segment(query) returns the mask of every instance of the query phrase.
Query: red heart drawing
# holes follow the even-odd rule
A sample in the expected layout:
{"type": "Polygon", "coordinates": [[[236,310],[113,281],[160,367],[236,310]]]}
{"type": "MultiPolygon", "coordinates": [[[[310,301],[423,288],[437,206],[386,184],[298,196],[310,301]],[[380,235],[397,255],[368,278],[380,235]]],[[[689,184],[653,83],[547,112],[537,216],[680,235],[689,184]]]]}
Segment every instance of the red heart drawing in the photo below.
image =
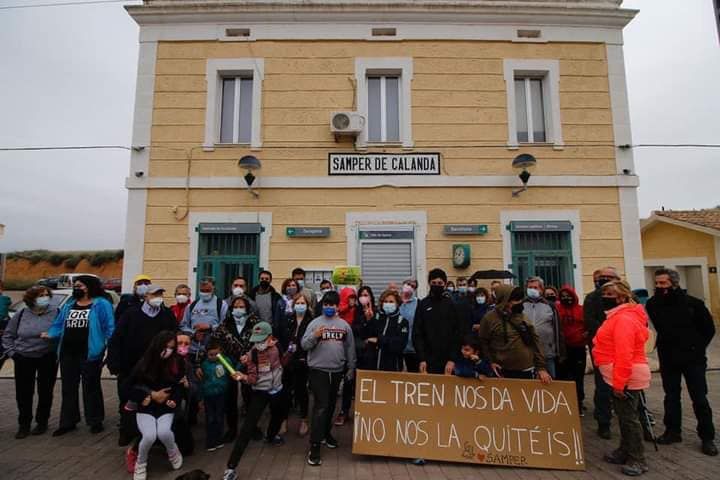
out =
{"type": "Polygon", "coordinates": [[[478,453],[477,456],[478,461],[480,462],[484,462],[486,455],[483,453],[478,453]]]}

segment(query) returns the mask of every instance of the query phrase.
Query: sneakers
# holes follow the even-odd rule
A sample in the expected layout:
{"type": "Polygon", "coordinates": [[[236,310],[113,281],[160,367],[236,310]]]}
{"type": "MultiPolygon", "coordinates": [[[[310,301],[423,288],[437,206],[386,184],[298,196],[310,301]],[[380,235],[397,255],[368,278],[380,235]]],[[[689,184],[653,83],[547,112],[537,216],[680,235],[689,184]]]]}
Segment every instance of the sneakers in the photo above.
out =
{"type": "Polygon", "coordinates": [[[226,469],[223,475],[223,480],[237,480],[238,478],[237,474],[236,474],[235,470],[231,469],[226,469]]]}
{"type": "Polygon", "coordinates": [[[341,412],[342,413],[338,414],[334,421],[334,425],[337,426],[342,426],[345,424],[346,420],[346,416],[345,414],[341,412]]]}
{"type": "Polygon", "coordinates": [[[178,449],[168,453],[168,458],[174,470],[178,470],[182,467],[183,463],[183,459],[182,455],[178,449]]]}
{"type": "Polygon", "coordinates": [[[301,420],[298,431],[299,436],[303,437],[307,435],[309,432],[309,426],[307,421],[303,420],[301,420]]]}
{"type": "Polygon", "coordinates": [[[23,439],[30,435],[30,429],[29,425],[21,425],[18,430],[15,436],[15,439],[23,439]]]}
{"type": "Polygon", "coordinates": [[[208,453],[209,452],[213,452],[220,449],[224,447],[224,443],[221,443],[207,448],[208,453]]]}
{"type": "Polygon", "coordinates": [[[611,435],[610,426],[608,425],[599,425],[598,428],[597,433],[600,438],[608,440],[611,439],[611,435]]]}
{"type": "Polygon", "coordinates": [[[669,431],[665,431],[661,436],[656,439],[657,443],[663,445],[669,445],[673,443],[678,443],[682,442],[681,434],[679,433],[669,431]]]}
{"type": "Polygon", "coordinates": [[[703,454],[710,456],[717,456],[718,454],[718,450],[713,440],[704,440],[703,442],[702,440],[702,445],[701,450],[703,454]]]}
{"type": "Polygon", "coordinates": [[[630,461],[625,465],[621,468],[621,472],[625,475],[630,476],[639,476],[647,472],[648,472],[649,468],[645,463],[637,461],[630,461]]]}
{"type": "Polygon", "coordinates": [[[421,458],[417,458],[412,460],[412,464],[416,466],[424,466],[426,463],[425,459],[421,458]]]}
{"type": "Polygon", "coordinates": [[[147,463],[138,463],[140,462],[136,463],[133,475],[133,480],[146,480],[147,476],[147,463]]]}
{"type": "Polygon", "coordinates": [[[338,448],[338,443],[337,441],[332,435],[328,434],[325,438],[325,439],[321,441],[321,444],[325,445],[326,447],[330,449],[334,449],[338,448]]]}
{"type": "Polygon", "coordinates": [[[136,467],[137,457],[138,455],[132,444],[126,451],[125,456],[126,470],[127,468],[128,473],[134,473],[136,467]]]}
{"type": "Polygon", "coordinates": [[[612,452],[608,454],[605,454],[603,458],[607,463],[619,465],[624,465],[627,461],[627,454],[618,449],[617,449],[612,452]]]}
{"type": "Polygon", "coordinates": [[[321,445],[319,444],[312,444],[307,456],[307,463],[311,466],[318,466],[322,465],[322,460],[320,455],[320,451],[321,445]]]}

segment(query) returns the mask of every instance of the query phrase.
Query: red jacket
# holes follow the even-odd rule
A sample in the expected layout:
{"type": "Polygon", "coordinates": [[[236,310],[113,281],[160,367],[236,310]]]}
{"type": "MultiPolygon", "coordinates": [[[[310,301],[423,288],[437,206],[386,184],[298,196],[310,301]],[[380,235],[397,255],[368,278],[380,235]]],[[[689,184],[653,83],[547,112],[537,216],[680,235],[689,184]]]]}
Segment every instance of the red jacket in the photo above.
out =
{"type": "Polygon", "coordinates": [[[647,363],[647,358],[645,352],[645,344],[649,336],[648,323],[648,316],[643,306],[638,304],[623,304],[606,312],[607,317],[598,330],[593,342],[593,348],[592,353],[595,364],[599,366],[613,364],[613,373],[612,386],[615,391],[623,391],[632,373],[632,366],[636,364],[647,363]]]}
{"type": "Polygon", "coordinates": [[[338,315],[346,321],[350,325],[352,325],[356,314],[357,306],[357,293],[353,288],[349,287],[344,287],[340,292],[340,302],[338,310],[338,315]],[[356,302],[355,306],[350,307],[349,302],[349,298],[355,298],[356,302]]]}
{"type": "Polygon", "coordinates": [[[188,302],[184,304],[176,304],[171,306],[170,309],[171,311],[174,315],[177,321],[178,325],[179,325],[183,318],[185,310],[190,304],[192,302],[188,302]]]}
{"type": "Polygon", "coordinates": [[[583,308],[579,303],[578,297],[574,289],[567,285],[561,288],[560,293],[566,292],[573,297],[573,305],[567,306],[558,301],[556,305],[560,320],[563,334],[567,346],[574,347],[582,347],[586,345],[586,330],[584,322],[583,308]]]}

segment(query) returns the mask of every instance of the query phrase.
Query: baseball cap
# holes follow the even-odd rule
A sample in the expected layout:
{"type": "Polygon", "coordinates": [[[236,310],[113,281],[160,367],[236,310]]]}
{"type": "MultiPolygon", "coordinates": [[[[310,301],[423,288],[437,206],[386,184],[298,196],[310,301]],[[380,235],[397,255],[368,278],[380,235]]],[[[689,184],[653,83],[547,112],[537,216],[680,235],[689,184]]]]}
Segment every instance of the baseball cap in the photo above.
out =
{"type": "Polygon", "coordinates": [[[152,282],[151,277],[145,274],[137,274],[133,281],[134,284],[140,281],[145,281],[152,282]]]}
{"type": "Polygon", "coordinates": [[[264,341],[268,337],[272,334],[272,328],[270,324],[266,322],[260,322],[254,326],[252,330],[252,335],[250,338],[250,342],[255,343],[264,341]]]}
{"type": "Polygon", "coordinates": [[[152,285],[148,285],[148,289],[146,293],[153,294],[167,291],[162,286],[158,285],[154,285],[150,284],[152,285]]]}

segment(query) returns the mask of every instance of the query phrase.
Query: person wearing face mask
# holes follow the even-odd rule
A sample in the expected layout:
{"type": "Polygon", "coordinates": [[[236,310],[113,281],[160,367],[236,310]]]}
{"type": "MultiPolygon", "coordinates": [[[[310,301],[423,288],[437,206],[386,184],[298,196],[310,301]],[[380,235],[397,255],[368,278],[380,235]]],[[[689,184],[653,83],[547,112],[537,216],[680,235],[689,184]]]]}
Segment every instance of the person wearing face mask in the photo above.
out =
{"type": "MultiPolygon", "coordinates": [[[[315,310],[317,305],[317,299],[315,294],[313,290],[306,282],[306,274],[305,270],[299,267],[297,267],[292,270],[291,274],[291,278],[295,281],[299,292],[303,294],[308,302],[312,310],[315,310]]],[[[320,285],[321,289],[322,289],[322,284],[320,285]]]]}
{"type": "Polygon", "coordinates": [[[336,314],[340,296],[335,292],[329,292],[323,298],[323,316],[317,318],[310,323],[301,342],[302,348],[308,352],[307,360],[309,369],[309,380],[314,399],[309,450],[307,458],[308,465],[317,466],[323,464],[320,453],[322,441],[327,448],[334,449],[338,447],[338,443],[331,434],[332,420],[339,386],[343,376],[350,381],[355,375],[355,354],[354,337],[350,325],[336,314]]]}
{"type": "Polygon", "coordinates": [[[712,457],[719,453],[714,441],[715,433],[711,407],[707,398],[708,387],[706,378],[707,360],[706,351],[715,333],[713,318],[702,300],[689,295],[680,288],[678,271],[668,269],[660,269],[655,272],[655,294],[648,301],[646,307],[651,320],[657,332],[657,346],[663,389],[665,393],[664,406],[665,411],[664,422],[666,430],[657,440],[660,444],[681,443],[681,426],[682,412],[681,408],[682,376],[684,378],[697,421],[697,433],[702,443],[701,452],[712,457]]]}
{"type": "Polygon", "coordinates": [[[457,309],[465,324],[468,332],[472,323],[472,314],[474,297],[475,288],[471,294],[470,292],[467,278],[463,276],[457,278],[457,289],[451,296],[457,307],[457,309]]]}
{"type": "Polygon", "coordinates": [[[169,308],[175,317],[178,325],[182,322],[186,308],[190,305],[191,294],[191,290],[189,286],[185,284],[180,284],[176,286],[174,294],[176,303],[169,308]]]}
{"type": "MultiPolygon", "coordinates": [[[[606,283],[619,279],[616,269],[612,267],[606,267],[593,272],[593,279],[595,290],[588,294],[583,301],[583,314],[585,327],[588,334],[587,339],[592,359],[592,341],[598,329],[605,320],[605,312],[603,308],[601,287],[606,283]]],[[[594,396],[594,417],[598,424],[597,435],[604,439],[611,439],[610,427],[612,419],[612,391],[600,375],[598,369],[594,368],[595,391],[594,396]]]]}
{"type": "MultiPolygon", "coordinates": [[[[251,336],[253,328],[260,320],[256,313],[250,309],[249,297],[243,295],[232,299],[229,310],[222,324],[211,333],[210,340],[218,341],[226,357],[233,363],[240,363],[252,348],[251,336]]],[[[237,432],[239,415],[238,402],[239,392],[242,392],[243,404],[245,410],[249,404],[252,391],[248,385],[238,386],[237,382],[230,382],[226,391],[225,404],[225,414],[227,426],[227,430],[222,443],[228,443],[236,438],[237,432]]]]}
{"type": "Polygon", "coordinates": [[[132,307],[141,305],[144,299],[148,287],[152,282],[150,276],[143,274],[139,274],[134,278],[133,285],[133,292],[130,294],[123,294],[114,312],[116,321],[120,318],[126,310],[132,307]]]}
{"type": "Polygon", "coordinates": [[[47,332],[59,310],[50,304],[52,293],[46,286],[33,286],[26,291],[23,297],[25,307],[18,311],[9,322],[2,337],[2,344],[7,356],[13,360],[14,368],[15,388],[19,427],[15,439],[26,438],[29,434],[40,435],[47,431],[57,370],[57,357],[49,341],[40,337],[41,332],[47,332]],[[36,426],[31,432],[31,423],[33,419],[33,401],[35,386],[37,384],[38,400],[35,416],[36,426]]]}
{"type": "Polygon", "coordinates": [[[240,296],[245,296],[250,305],[249,306],[250,311],[256,311],[256,306],[253,300],[249,298],[250,291],[252,291],[248,287],[247,279],[243,276],[239,276],[234,278],[231,285],[231,292],[229,296],[224,300],[230,309],[233,298],[240,296]]]}
{"type": "Polygon", "coordinates": [[[271,284],[272,280],[272,273],[266,270],[262,270],[259,275],[259,285],[252,289],[249,296],[255,301],[259,319],[272,325],[276,325],[276,320],[274,316],[278,302],[282,299],[271,284]]]}
{"type": "Polygon", "coordinates": [[[545,299],[549,304],[553,306],[557,306],[557,303],[559,299],[559,292],[557,288],[551,285],[547,285],[544,290],[543,295],[545,299]]]}
{"type": "Polygon", "coordinates": [[[333,285],[330,280],[323,280],[320,284],[320,291],[315,293],[315,297],[316,301],[314,306],[312,309],[315,317],[322,315],[322,305],[320,301],[325,294],[331,291],[335,290],[333,285]]]}
{"type": "Polygon", "coordinates": [[[149,284],[143,302],[138,306],[131,306],[118,320],[115,330],[108,344],[108,351],[106,363],[111,373],[116,375],[120,414],[119,446],[127,446],[137,434],[133,413],[126,410],[125,405],[128,400],[131,386],[127,384],[127,380],[135,367],[142,357],[155,336],[162,331],[173,331],[177,329],[177,321],[171,311],[165,307],[163,296],[165,289],[158,285],[149,284]]]}
{"type": "MultiPolygon", "coordinates": [[[[215,281],[211,278],[203,278],[199,285],[199,299],[194,301],[186,308],[183,319],[180,325],[180,329],[189,333],[204,332],[208,332],[216,328],[226,316],[228,311],[228,305],[215,295],[215,281]]],[[[195,348],[191,348],[191,352],[194,353],[195,348]]]]}
{"type": "Polygon", "coordinates": [[[274,331],[277,331],[284,322],[286,318],[294,312],[294,298],[298,291],[297,285],[294,279],[289,278],[284,280],[281,286],[281,293],[280,298],[275,305],[273,315],[273,324],[274,331]]]}
{"type": "Polygon", "coordinates": [[[559,377],[563,379],[575,382],[578,402],[581,416],[584,415],[585,408],[583,404],[585,396],[584,389],[584,379],[586,367],[586,358],[587,332],[584,322],[583,308],[579,303],[578,297],[574,289],[568,285],[564,285],[559,292],[559,301],[557,305],[557,309],[566,346],[566,359],[561,365],[559,377]]]}
{"type": "Polygon", "coordinates": [[[446,273],[440,269],[434,269],[429,272],[428,279],[430,287],[430,294],[419,302],[415,315],[412,333],[413,343],[419,362],[419,372],[424,373],[452,375],[455,361],[459,355],[461,341],[466,329],[466,325],[450,295],[446,289],[447,279],[446,273]]]}
{"type": "Polygon", "coordinates": [[[455,295],[456,289],[455,283],[452,281],[448,281],[446,284],[446,290],[450,293],[451,297],[455,295]]]}
{"type": "Polygon", "coordinates": [[[476,289],[473,296],[472,295],[473,300],[471,316],[471,324],[470,329],[473,333],[477,333],[480,328],[480,324],[482,319],[492,307],[490,304],[490,294],[485,288],[481,287],[476,289]]]}
{"type": "Polygon", "coordinates": [[[524,290],[518,287],[514,288],[508,285],[500,285],[495,291],[497,302],[495,308],[486,314],[482,321],[478,334],[482,347],[484,358],[490,362],[493,372],[497,377],[528,379],[539,378],[543,384],[548,384],[553,380],[545,368],[545,361],[539,338],[533,326],[524,314],[524,290]]]}
{"type": "Polygon", "coordinates": [[[621,435],[619,448],[604,456],[605,461],[612,464],[622,465],[621,472],[629,476],[638,476],[648,471],[644,455],[643,432],[638,412],[642,391],[650,387],[651,375],[645,351],[645,345],[649,337],[648,318],[645,308],[634,301],[630,287],[625,281],[610,281],[601,287],[601,303],[607,317],[593,339],[592,358],[603,380],[612,391],[614,410],[618,418],[621,435]]]}
{"type": "Polygon", "coordinates": [[[400,306],[402,301],[398,292],[394,290],[386,290],[380,297],[381,310],[376,324],[377,338],[377,359],[373,369],[384,371],[401,372],[403,367],[403,353],[406,346],[410,331],[409,322],[400,314],[400,306]]]}
{"type": "Polygon", "coordinates": [[[417,309],[418,301],[417,297],[415,293],[417,288],[417,281],[413,279],[408,279],[403,282],[401,293],[401,303],[399,308],[401,317],[408,322],[409,334],[403,353],[403,358],[407,372],[417,373],[419,370],[419,362],[413,345],[412,336],[413,327],[415,315],[417,309]]]}
{"type": "Polygon", "coordinates": [[[564,341],[555,305],[548,302],[543,296],[545,289],[543,278],[537,277],[529,277],[526,282],[526,297],[524,303],[524,313],[528,320],[532,324],[540,339],[541,345],[545,360],[545,367],[552,378],[557,378],[557,365],[564,356],[564,341]]]}
{"type": "Polygon", "coordinates": [[[107,344],[115,329],[115,321],[109,296],[102,288],[101,282],[97,277],[81,275],[74,282],[72,299],[65,303],[47,332],[41,333],[41,338],[58,339],[57,354],[59,358],[62,381],[62,398],[59,428],[53,432],[53,436],[59,436],[75,430],[80,418],[78,389],[82,380],[82,387],[85,419],[90,428],[91,433],[97,434],[103,431],[104,405],[101,382],[101,372],[107,344]]]}

